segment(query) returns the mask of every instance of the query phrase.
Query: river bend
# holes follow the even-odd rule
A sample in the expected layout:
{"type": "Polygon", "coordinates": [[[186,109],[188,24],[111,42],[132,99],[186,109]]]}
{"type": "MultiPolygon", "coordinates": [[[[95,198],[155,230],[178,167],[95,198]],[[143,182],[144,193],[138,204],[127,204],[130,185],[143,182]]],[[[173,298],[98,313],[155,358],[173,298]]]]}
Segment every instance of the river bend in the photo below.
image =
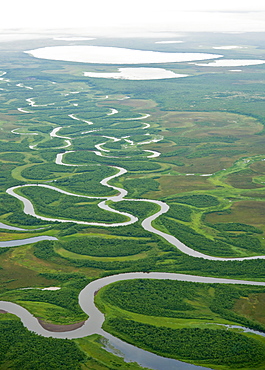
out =
{"type": "Polygon", "coordinates": [[[103,336],[109,340],[110,344],[117,348],[121,348],[125,352],[127,351],[131,361],[135,361],[138,355],[141,359],[138,363],[143,366],[151,366],[152,369],[164,370],[165,369],[181,369],[185,370],[192,369],[205,369],[205,367],[201,367],[188,364],[179,361],[158,356],[128,344],[118,339],[107,333],[101,328],[104,321],[104,316],[94,304],[94,297],[97,291],[108,284],[119,281],[135,279],[164,279],[205,283],[214,283],[241,284],[257,286],[265,286],[265,282],[247,281],[233,279],[229,279],[206,277],[182,274],[155,272],[145,273],[139,272],[127,273],[109,276],[91,282],[79,293],[79,304],[82,309],[89,317],[81,328],[66,332],[54,332],[46,330],[42,327],[37,319],[24,308],[17,304],[10,302],[0,301],[0,309],[4,310],[15,315],[20,318],[25,327],[34,332],[45,337],[62,338],[67,339],[81,338],[93,334],[98,334],[103,336]]]}
{"type": "MultiPolygon", "coordinates": [[[[259,256],[236,258],[226,258],[209,256],[191,249],[181,242],[175,237],[159,230],[152,226],[152,222],[162,214],[168,212],[169,206],[165,203],[160,201],[147,199],[127,199],[127,190],[108,184],[109,181],[126,173],[126,168],[111,166],[117,169],[117,173],[102,180],[101,184],[117,191],[117,195],[109,197],[93,197],[80,195],[68,192],[50,185],[42,184],[28,184],[9,188],[6,192],[23,202],[24,206],[24,213],[29,214],[37,218],[48,221],[71,222],[82,224],[97,225],[109,227],[114,226],[128,225],[137,221],[137,218],[127,213],[116,211],[107,205],[106,201],[110,200],[115,202],[122,201],[137,201],[154,203],[158,205],[160,209],[154,214],[146,218],[142,223],[142,227],[146,230],[160,236],[176,247],[182,252],[190,256],[211,260],[222,261],[236,260],[239,261],[255,259],[265,259],[265,256],[259,256]],[[102,199],[98,206],[102,209],[129,217],[129,221],[122,223],[105,224],[103,223],[91,223],[74,220],[64,220],[60,219],[43,217],[36,214],[32,203],[26,198],[16,193],[15,190],[27,186],[39,186],[48,188],[64,194],[86,198],[102,199]]],[[[97,308],[94,303],[94,295],[101,288],[113,282],[124,280],[141,278],[142,279],[165,279],[206,283],[246,284],[248,285],[265,286],[265,282],[249,281],[206,277],[180,274],[151,272],[150,273],[136,272],[109,276],[94,281],[88,284],[79,294],[79,302],[80,306],[85,313],[89,315],[89,319],[79,328],[71,331],[63,332],[54,332],[44,329],[40,324],[38,320],[25,309],[17,304],[10,302],[0,301],[0,309],[14,314],[20,318],[26,328],[34,332],[45,337],[62,338],[79,338],[96,333],[101,335],[108,339],[110,344],[122,349],[124,353],[129,353],[127,360],[135,361],[137,358],[141,358],[138,363],[143,366],[149,366],[153,369],[164,370],[187,369],[206,369],[201,367],[158,356],[130,345],[118,339],[107,333],[101,328],[104,321],[104,316],[97,308]]],[[[58,127],[52,130],[50,136],[65,139],[66,146],[70,146],[71,137],[60,136],[56,133],[62,128],[58,127]]],[[[68,166],[83,166],[76,164],[68,164],[63,162],[63,155],[73,151],[68,151],[56,155],[56,164],[68,166]]],[[[149,158],[155,158],[161,154],[155,151],[145,150],[150,153],[149,158]]],[[[149,113],[138,118],[128,118],[125,120],[141,120],[149,117],[149,113]]],[[[82,120],[73,115],[68,116],[75,120],[79,120],[92,124],[93,122],[82,120]]],[[[105,151],[101,146],[106,142],[97,145],[98,152],[105,151]]],[[[161,140],[161,138],[156,139],[140,143],[145,144],[161,140]]],[[[117,113],[113,108],[109,115],[117,113]]],[[[28,113],[32,113],[19,108],[21,112],[28,113]]],[[[151,126],[148,124],[144,124],[144,129],[151,126]]],[[[19,241],[22,245],[24,241],[19,241]]],[[[113,140],[114,138],[106,137],[113,140]]]]}

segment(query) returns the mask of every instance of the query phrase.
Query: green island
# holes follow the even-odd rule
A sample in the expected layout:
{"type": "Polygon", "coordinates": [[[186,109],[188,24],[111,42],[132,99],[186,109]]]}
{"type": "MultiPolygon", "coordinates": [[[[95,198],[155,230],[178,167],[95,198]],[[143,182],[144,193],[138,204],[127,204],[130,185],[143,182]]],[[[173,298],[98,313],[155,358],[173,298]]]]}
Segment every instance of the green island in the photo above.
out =
{"type": "MultiPolygon", "coordinates": [[[[38,40],[30,39],[1,43],[0,62],[0,363],[0,369],[35,370],[86,370],[151,369],[133,358],[123,358],[104,332],[151,353],[193,365],[194,369],[243,370],[265,370],[265,158],[264,65],[260,64],[241,67],[212,67],[207,65],[210,59],[199,64],[187,62],[167,62],[156,65],[188,77],[139,80],[87,77],[83,71],[111,73],[123,65],[83,63],[36,58],[24,50],[61,44],[48,38],[38,40]],[[90,316],[80,303],[80,295],[89,285],[106,278],[140,272],[146,277],[113,282],[94,290],[93,297],[96,306],[105,316],[104,325],[93,333],[70,338],[62,334],[84,328],[90,316]],[[36,318],[46,334],[34,332],[23,325],[18,315],[10,313],[1,301],[21,306],[36,318]],[[237,283],[161,278],[147,278],[152,273],[181,274],[200,278],[235,279],[237,283]],[[39,242],[31,242],[31,237],[40,237],[39,242]]],[[[173,52],[213,53],[213,35],[205,33],[192,34],[186,33],[185,44],[158,44],[151,38],[129,39],[134,49],[173,52]]],[[[264,33],[256,35],[250,33],[246,39],[240,34],[215,36],[221,44],[246,45],[241,49],[223,49],[222,54],[225,59],[262,59],[264,52],[264,33]]],[[[99,45],[123,47],[125,38],[98,38],[99,45]]]]}

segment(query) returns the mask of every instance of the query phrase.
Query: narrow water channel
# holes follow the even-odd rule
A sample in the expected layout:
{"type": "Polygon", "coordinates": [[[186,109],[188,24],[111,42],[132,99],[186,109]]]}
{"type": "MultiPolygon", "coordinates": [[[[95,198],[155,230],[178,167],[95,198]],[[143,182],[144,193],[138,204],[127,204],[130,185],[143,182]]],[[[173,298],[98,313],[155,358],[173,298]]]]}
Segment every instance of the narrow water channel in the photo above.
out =
{"type": "Polygon", "coordinates": [[[205,283],[243,284],[248,285],[265,286],[265,282],[247,281],[241,280],[216,278],[182,274],[155,272],[146,273],[142,272],[136,272],[134,273],[127,273],[109,276],[91,282],[79,293],[79,304],[83,311],[89,316],[84,325],[77,329],[65,332],[54,332],[44,329],[36,318],[24,308],[14,303],[10,302],[0,301],[0,309],[4,310],[10,313],[14,314],[20,318],[25,327],[34,332],[45,337],[62,338],[66,338],[71,339],[84,337],[93,334],[97,334],[101,335],[109,341],[104,341],[105,348],[115,354],[118,349],[126,361],[136,361],[142,366],[157,370],[175,370],[179,369],[183,370],[202,369],[206,367],[200,367],[153,354],[126,343],[105,332],[102,328],[104,320],[104,314],[98,310],[94,303],[94,297],[96,292],[101,288],[111,283],[124,280],[139,279],[165,279],[185,281],[205,283]]]}
{"type": "MultiPolygon", "coordinates": [[[[67,338],[71,339],[84,337],[93,334],[98,334],[104,337],[103,343],[106,350],[122,356],[127,361],[138,362],[141,366],[156,370],[185,370],[206,369],[208,368],[193,365],[172,359],[159,356],[131,345],[107,333],[101,328],[104,321],[104,316],[97,308],[94,303],[94,295],[101,288],[113,282],[124,280],[141,278],[142,279],[165,279],[206,283],[246,284],[250,285],[265,286],[265,282],[247,281],[232,279],[224,279],[180,274],[151,272],[149,273],[137,272],[109,276],[94,281],[88,284],[79,294],[79,304],[83,311],[88,314],[89,318],[82,326],[71,331],[63,332],[54,332],[44,329],[36,318],[25,309],[17,304],[10,302],[0,301],[0,308],[6,311],[14,314],[20,318],[25,327],[34,332],[45,337],[62,338],[67,338]]],[[[131,219],[128,222],[112,224],[96,223],[90,223],[73,220],[63,220],[38,216],[35,212],[32,203],[26,198],[15,193],[20,186],[7,189],[7,193],[22,201],[24,205],[24,212],[38,218],[49,221],[70,222],[82,224],[97,225],[109,227],[112,226],[125,226],[137,221],[137,218],[127,213],[123,213],[112,209],[106,204],[106,200],[119,201],[140,201],[151,202],[159,205],[160,210],[151,216],[146,218],[142,223],[142,227],[150,232],[161,236],[184,253],[194,257],[219,261],[256,259],[260,258],[264,259],[265,256],[259,256],[239,258],[225,258],[209,256],[196,251],[186,246],[173,236],[165,233],[152,226],[152,222],[162,214],[168,211],[169,207],[167,204],[159,201],[147,199],[126,199],[127,191],[123,189],[109,184],[109,181],[126,173],[126,169],[112,166],[118,170],[116,174],[105,178],[101,182],[102,185],[109,187],[117,191],[118,195],[107,197],[95,197],[83,196],[81,197],[88,198],[102,199],[103,201],[99,203],[99,207],[108,211],[125,215],[131,219]]],[[[0,243],[0,246],[17,246],[36,242],[42,240],[56,240],[56,238],[47,236],[42,236],[38,237],[0,243]]],[[[49,185],[39,184],[27,184],[21,186],[43,186],[71,196],[80,196],[76,194],[67,192],[49,185]]],[[[63,163],[63,155],[73,151],[67,151],[56,156],[56,164],[70,166],[81,166],[63,163]]],[[[56,135],[61,127],[56,127],[51,133],[51,137],[59,137],[69,141],[71,138],[56,135]]],[[[161,153],[149,150],[151,153],[150,158],[154,158],[161,153]]],[[[146,118],[150,115],[146,115],[139,118],[133,118],[133,120],[146,118]]],[[[104,143],[97,145],[99,150],[104,150],[99,146],[104,144],[104,143]]],[[[78,120],[74,115],[71,118],[78,120]]],[[[142,144],[152,142],[152,141],[140,143],[142,144]]]]}

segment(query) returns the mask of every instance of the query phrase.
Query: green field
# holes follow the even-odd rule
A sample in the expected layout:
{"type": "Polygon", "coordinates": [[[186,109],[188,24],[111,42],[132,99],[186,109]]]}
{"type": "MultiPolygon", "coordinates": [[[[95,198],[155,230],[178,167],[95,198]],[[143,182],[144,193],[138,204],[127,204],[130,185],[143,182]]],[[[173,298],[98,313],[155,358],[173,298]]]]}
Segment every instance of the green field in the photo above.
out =
{"type": "MultiPolygon", "coordinates": [[[[265,231],[264,72],[263,65],[246,66],[239,74],[228,68],[203,67],[188,63],[164,63],[156,66],[189,75],[184,78],[141,81],[83,77],[84,70],[107,72],[115,71],[120,65],[100,65],[37,59],[23,52],[33,48],[53,44],[48,39],[16,41],[1,44],[0,72],[5,72],[0,81],[0,222],[22,230],[0,228],[0,242],[46,235],[56,237],[57,241],[47,241],[0,249],[0,299],[19,304],[47,324],[64,326],[82,322],[88,318],[78,304],[78,294],[91,281],[110,275],[131,272],[167,272],[265,282],[265,260],[255,256],[265,256],[265,231]],[[150,200],[163,201],[170,209],[155,219],[151,225],[156,229],[174,236],[193,250],[208,255],[208,259],[189,256],[160,236],[141,227],[144,220],[160,211],[160,206],[150,200]],[[15,193],[31,202],[36,214],[49,220],[34,217],[25,211],[21,201],[7,192],[10,187],[32,185],[16,188],[15,193]],[[127,222],[130,218],[116,212],[130,213],[138,219],[132,224],[114,227],[110,224],[127,222]],[[106,200],[109,210],[100,209],[101,200],[106,200]],[[50,286],[62,288],[56,291],[40,290],[50,286]],[[37,185],[50,185],[57,190],[37,185]],[[121,190],[125,195],[116,200],[121,190]],[[116,167],[125,168],[122,174],[116,167]],[[104,179],[113,176],[106,184],[104,179]],[[91,221],[102,225],[90,225],[91,221]]],[[[163,356],[215,369],[261,370],[265,368],[264,337],[219,325],[238,325],[265,332],[264,287],[236,285],[206,284],[174,281],[136,280],[119,282],[102,288],[95,298],[96,304],[106,316],[104,330],[139,347],[163,356]]],[[[141,370],[139,364],[124,362],[122,358],[104,350],[102,338],[97,334],[73,340],[43,338],[28,332],[14,315],[0,313],[0,369],[7,369],[82,369],[110,370],[123,369],[141,370]],[[60,354],[68,352],[69,356],[60,364],[60,354]]],[[[176,47],[182,52],[212,52],[213,39],[209,34],[187,35],[185,46],[156,45],[153,39],[133,39],[134,48],[174,52],[176,47]]],[[[265,49],[263,38],[249,34],[246,41],[241,34],[217,36],[235,45],[243,43],[248,47],[241,50],[222,50],[225,59],[262,59],[265,49]]],[[[120,47],[125,39],[102,39],[101,44],[120,47]]]]}

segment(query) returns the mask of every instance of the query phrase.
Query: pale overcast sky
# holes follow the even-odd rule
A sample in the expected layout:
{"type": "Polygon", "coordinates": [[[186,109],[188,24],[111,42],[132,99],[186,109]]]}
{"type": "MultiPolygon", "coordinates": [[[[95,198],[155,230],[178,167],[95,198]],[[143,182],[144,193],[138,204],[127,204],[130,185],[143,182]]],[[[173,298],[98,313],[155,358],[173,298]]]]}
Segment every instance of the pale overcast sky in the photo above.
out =
{"type": "Polygon", "coordinates": [[[108,30],[125,27],[135,29],[170,31],[226,31],[230,32],[259,31],[265,31],[265,2],[261,0],[244,1],[240,0],[225,0],[219,1],[199,0],[186,0],[181,2],[172,0],[135,0],[131,1],[121,0],[77,0],[73,1],[59,0],[9,0],[1,3],[1,18],[0,29],[25,28],[30,29],[37,28],[48,29],[71,28],[80,28],[108,30]]]}

